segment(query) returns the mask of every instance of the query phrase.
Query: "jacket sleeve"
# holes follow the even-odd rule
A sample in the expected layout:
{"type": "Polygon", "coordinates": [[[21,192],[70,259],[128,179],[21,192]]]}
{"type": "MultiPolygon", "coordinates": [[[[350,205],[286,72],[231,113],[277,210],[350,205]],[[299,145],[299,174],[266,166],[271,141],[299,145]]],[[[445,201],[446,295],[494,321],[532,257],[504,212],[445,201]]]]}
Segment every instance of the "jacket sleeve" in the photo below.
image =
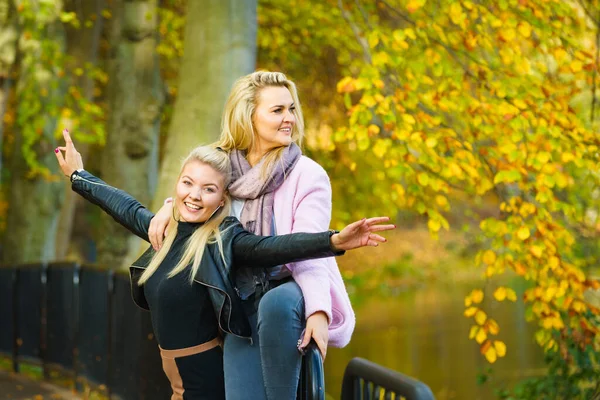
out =
{"type": "Polygon", "coordinates": [[[331,248],[330,239],[331,233],[328,231],[317,233],[301,233],[273,236],[258,236],[244,230],[240,230],[234,234],[233,241],[233,262],[235,267],[250,267],[254,266],[269,267],[273,267],[290,262],[343,255],[344,251],[336,252],[331,248]]]}
{"type": "MultiPolygon", "coordinates": [[[[290,207],[293,207],[293,222],[290,233],[299,232],[318,232],[329,228],[331,219],[332,205],[332,192],[329,177],[323,168],[311,159],[303,164],[295,188],[294,200],[290,207]]],[[[329,268],[338,268],[334,259],[319,259],[306,261],[290,263],[286,264],[290,270],[294,279],[301,289],[305,300],[305,314],[306,318],[319,311],[325,312],[330,322],[333,321],[331,289],[330,285],[329,268]]]]}
{"type": "Polygon", "coordinates": [[[148,231],[150,222],[154,215],[135,199],[127,193],[111,186],[95,176],[84,170],[82,171],[75,171],[71,177],[72,185],[72,190],[79,194],[87,200],[101,208],[117,222],[137,236],[149,242],[148,231]]]}

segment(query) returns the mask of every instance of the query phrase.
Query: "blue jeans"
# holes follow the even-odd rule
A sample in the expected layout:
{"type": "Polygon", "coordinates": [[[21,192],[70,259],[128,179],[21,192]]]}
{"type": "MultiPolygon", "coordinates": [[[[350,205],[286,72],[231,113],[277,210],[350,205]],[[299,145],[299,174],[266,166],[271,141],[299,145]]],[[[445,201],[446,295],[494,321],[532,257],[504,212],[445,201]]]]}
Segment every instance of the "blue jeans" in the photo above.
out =
{"type": "MultiPolygon", "coordinates": [[[[299,286],[292,280],[268,291],[260,301],[257,312],[249,317],[252,330],[253,345],[249,340],[226,334],[224,342],[224,365],[226,400],[264,400],[291,400],[296,398],[301,365],[301,355],[297,349],[297,345],[305,325],[304,312],[304,300],[299,286]]],[[[247,302],[253,302],[252,296],[247,302]]]]}

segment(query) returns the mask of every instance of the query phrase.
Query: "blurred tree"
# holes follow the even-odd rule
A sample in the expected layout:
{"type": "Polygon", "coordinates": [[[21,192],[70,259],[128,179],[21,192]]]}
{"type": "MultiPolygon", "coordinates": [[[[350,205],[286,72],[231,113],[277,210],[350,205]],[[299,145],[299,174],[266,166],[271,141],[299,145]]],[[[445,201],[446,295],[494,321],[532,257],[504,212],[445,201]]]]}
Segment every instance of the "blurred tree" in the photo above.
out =
{"type": "MultiPolygon", "coordinates": [[[[14,76],[13,66],[15,62],[17,43],[17,22],[15,9],[11,1],[7,0],[1,0],[0,3],[0,96],[0,115],[3,116],[3,120],[11,117],[6,112],[8,108],[9,95],[14,84],[14,76]]],[[[3,121],[0,121],[0,186],[2,181],[2,171],[4,127],[3,121]]],[[[0,213],[0,220],[2,217],[2,213],[0,213]]]]}
{"type": "MultiPolygon", "coordinates": [[[[470,233],[486,246],[476,259],[488,278],[511,270],[533,283],[523,298],[530,305],[528,316],[539,324],[538,344],[570,365],[593,369],[593,354],[600,349],[598,309],[584,298],[585,291],[599,284],[584,273],[589,265],[598,265],[598,252],[581,252],[582,243],[598,244],[600,238],[599,209],[599,154],[597,88],[599,61],[598,0],[559,1],[547,0],[454,1],[398,0],[308,2],[265,0],[260,17],[271,30],[260,31],[259,44],[266,54],[262,65],[292,71],[295,79],[311,83],[311,91],[341,72],[334,104],[345,103],[347,120],[342,126],[329,116],[333,130],[317,126],[314,145],[330,154],[329,169],[333,177],[337,222],[359,217],[365,212],[390,213],[408,209],[426,217],[432,236],[449,227],[448,216],[464,201],[494,199],[499,208],[470,233]],[[327,56],[327,70],[320,70],[309,56],[319,54],[327,56]]],[[[466,298],[466,316],[475,320],[471,334],[490,363],[506,353],[503,341],[494,339],[500,328],[483,309],[483,292],[476,290],[466,298]]],[[[493,297],[498,301],[517,300],[511,288],[498,287],[493,297]]]]}
{"type": "MultiPolygon", "coordinates": [[[[98,68],[102,65],[100,46],[102,34],[105,26],[105,16],[110,16],[109,12],[105,7],[105,0],[97,0],[82,2],[75,0],[69,0],[64,2],[65,12],[74,22],[65,26],[67,52],[72,58],[75,72],[74,85],[81,90],[81,96],[88,102],[99,103],[101,90],[96,86],[96,77],[98,73],[104,76],[98,68]]],[[[69,185],[64,185],[64,200],[60,212],[60,217],[56,232],[56,259],[63,259],[67,254],[70,244],[76,205],[81,199],[71,189],[69,185]]],[[[90,143],[78,142],[77,147],[84,161],[88,161],[90,143]]],[[[78,131],[72,133],[78,136],[78,131]]]]}
{"type": "Polygon", "coordinates": [[[179,172],[181,159],[195,146],[212,142],[218,138],[220,130],[220,118],[227,95],[235,79],[254,70],[256,53],[256,0],[239,0],[228,2],[213,0],[189,1],[186,18],[188,22],[185,26],[184,49],[179,76],[178,92],[173,111],[160,170],[158,189],[153,204],[153,209],[158,209],[165,198],[172,195],[174,181],[179,172]]]}
{"type": "Polygon", "coordinates": [[[1,261],[8,263],[51,260],[55,258],[56,233],[63,194],[63,182],[58,182],[56,161],[53,152],[57,144],[56,136],[64,126],[84,126],[76,137],[81,141],[91,142],[102,140],[103,126],[99,121],[103,114],[102,109],[82,96],[78,88],[74,86],[75,77],[86,72],[76,64],[66,50],[65,25],[78,23],[73,14],[63,10],[61,1],[26,1],[12,1],[10,9],[15,12],[18,37],[13,77],[17,83],[14,87],[9,87],[9,95],[15,100],[9,102],[3,123],[3,131],[6,142],[3,150],[8,149],[10,158],[4,171],[10,174],[8,181],[2,187],[8,201],[5,230],[2,239],[1,261]]]}
{"type": "MultiPolygon", "coordinates": [[[[15,9],[18,13],[19,51],[18,78],[15,92],[18,110],[10,114],[16,116],[15,130],[20,132],[14,137],[12,156],[9,162],[10,179],[9,183],[10,189],[8,196],[9,211],[7,215],[6,232],[10,234],[3,235],[1,261],[7,263],[15,263],[35,261],[47,261],[54,258],[54,242],[62,191],[62,182],[48,182],[49,170],[57,171],[53,150],[57,144],[53,136],[56,127],[57,119],[49,116],[32,121],[38,114],[58,105],[60,95],[52,87],[57,84],[53,80],[57,72],[44,63],[45,58],[64,52],[64,34],[60,20],[62,8],[59,4],[49,3],[40,4],[36,3],[26,5],[15,3],[15,9]],[[34,90],[38,99],[31,99],[34,90]]],[[[64,92],[63,86],[59,91],[64,92]]]]}
{"type": "MultiPolygon", "coordinates": [[[[113,2],[109,42],[112,48],[108,69],[110,85],[107,95],[109,104],[110,113],[107,125],[107,140],[103,153],[101,170],[103,178],[112,185],[124,190],[131,194],[144,204],[150,204],[155,188],[158,171],[158,150],[161,110],[164,100],[164,87],[160,78],[159,61],[156,53],[158,18],[157,0],[137,1],[119,1],[113,2]]],[[[97,241],[98,253],[98,260],[102,265],[119,266],[130,261],[139,247],[139,240],[104,214],[97,241]]]]}

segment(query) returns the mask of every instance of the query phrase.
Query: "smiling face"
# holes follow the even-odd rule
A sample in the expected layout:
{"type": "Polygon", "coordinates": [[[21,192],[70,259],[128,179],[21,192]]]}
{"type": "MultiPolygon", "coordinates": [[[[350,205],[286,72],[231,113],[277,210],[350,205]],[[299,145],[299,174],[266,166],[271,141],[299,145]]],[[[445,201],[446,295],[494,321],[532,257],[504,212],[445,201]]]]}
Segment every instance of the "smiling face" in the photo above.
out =
{"type": "Polygon", "coordinates": [[[179,212],[182,221],[198,223],[207,221],[216,209],[224,204],[224,177],[212,167],[207,164],[197,161],[190,161],[184,167],[180,175],[176,188],[175,206],[179,212]]]}
{"type": "Polygon", "coordinates": [[[287,146],[292,143],[292,131],[296,121],[294,113],[295,107],[294,101],[290,92],[286,87],[276,86],[270,86],[259,91],[258,100],[253,118],[254,127],[256,132],[256,146],[259,152],[263,154],[272,149],[278,147],[287,146]]]}

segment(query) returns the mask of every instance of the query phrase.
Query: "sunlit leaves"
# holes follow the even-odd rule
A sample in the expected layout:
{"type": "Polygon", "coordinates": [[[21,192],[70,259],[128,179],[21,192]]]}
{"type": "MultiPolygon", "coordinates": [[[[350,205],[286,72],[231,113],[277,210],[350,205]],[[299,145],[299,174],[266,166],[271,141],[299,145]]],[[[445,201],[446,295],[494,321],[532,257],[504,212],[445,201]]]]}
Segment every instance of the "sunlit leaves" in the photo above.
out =
{"type": "MultiPolygon", "coordinates": [[[[583,295],[585,276],[580,268],[582,262],[571,248],[581,223],[593,235],[598,235],[600,224],[587,222],[591,214],[598,214],[597,192],[600,139],[597,134],[598,122],[588,120],[590,103],[574,102],[590,89],[594,72],[593,54],[587,44],[594,43],[594,33],[586,23],[581,12],[570,3],[539,0],[525,2],[505,1],[486,3],[448,0],[439,2],[399,1],[384,2],[380,12],[385,18],[371,20],[369,26],[362,24],[361,11],[346,2],[346,10],[354,16],[349,23],[366,32],[371,57],[352,64],[352,70],[338,81],[338,92],[345,95],[349,125],[334,136],[337,142],[357,151],[354,157],[370,157],[398,165],[379,185],[395,188],[394,206],[411,209],[428,217],[428,229],[435,236],[447,223],[444,213],[453,210],[453,199],[463,192],[480,198],[491,193],[499,197],[498,215],[479,224],[487,245],[477,256],[477,263],[483,267],[487,278],[510,271],[530,281],[541,292],[534,298],[524,296],[526,302],[536,301],[547,305],[546,309],[532,308],[532,316],[545,329],[561,329],[569,318],[581,318],[589,322],[582,314],[588,311],[583,295]],[[559,309],[570,311],[566,317],[557,314],[559,309]],[[586,182],[577,188],[576,182],[586,182]]],[[[465,316],[474,320],[478,327],[470,331],[470,337],[486,347],[482,353],[491,363],[506,353],[504,344],[487,343],[488,336],[497,330],[482,309],[478,293],[471,293],[465,300],[465,316]]],[[[502,286],[495,290],[493,297],[496,301],[517,301],[515,290],[502,286]]]]}
{"type": "Polygon", "coordinates": [[[50,172],[41,160],[44,156],[43,152],[48,151],[56,143],[55,139],[65,127],[75,129],[77,141],[91,143],[103,143],[105,130],[104,125],[105,109],[94,101],[94,97],[100,95],[107,79],[106,74],[92,65],[77,65],[75,60],[66,55],[62,38],[53,33],[62,25],[69,25],[75,28],[80,28],[81,24],[75,12],[63,12],[61,2],[46,1],[35,4],[24,1],[17,6],[19,29],[21,33],[20,46],[19,83],[16,88],[16,116],[14,128],[18,130],[23,139],[21,153],[29,168],[27,176],[31,178],[41,176],[47,179],[52,179],[50,172]],[[79,78],[85,75],[90,78],[92,90],[87,94],[82,93],[82,88],[78,86],[79,78]]]}

